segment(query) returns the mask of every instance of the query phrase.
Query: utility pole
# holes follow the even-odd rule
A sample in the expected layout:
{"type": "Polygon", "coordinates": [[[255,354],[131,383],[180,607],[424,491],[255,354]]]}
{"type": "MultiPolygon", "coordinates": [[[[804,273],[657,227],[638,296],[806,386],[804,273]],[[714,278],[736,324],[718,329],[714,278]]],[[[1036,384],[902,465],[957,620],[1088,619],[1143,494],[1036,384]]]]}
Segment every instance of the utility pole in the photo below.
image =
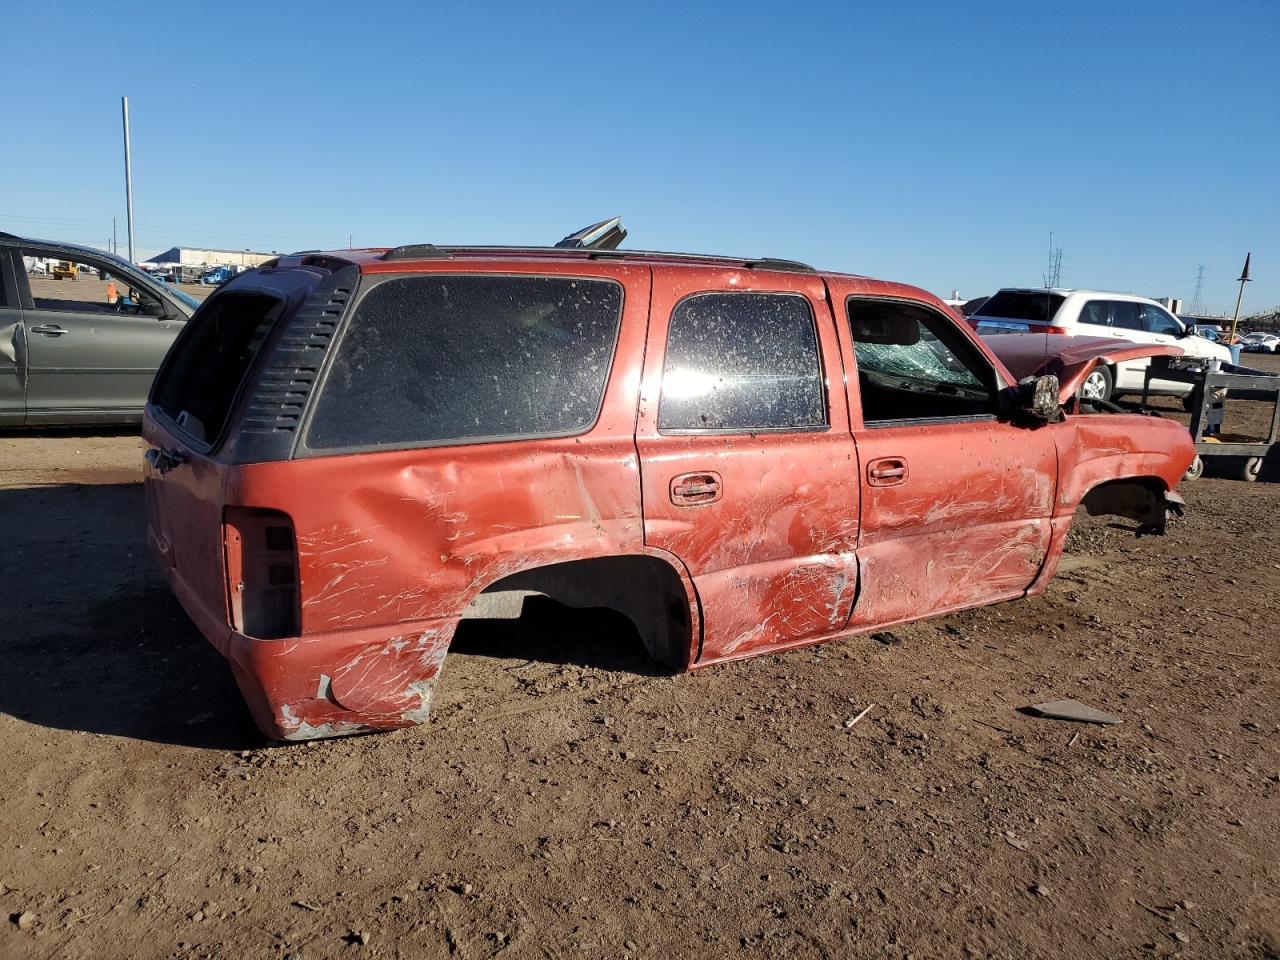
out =
{"type": "Polygon", "coordinates": [[[118,250],[117,239],[117,218],[113,215],[113,228],[111,244],[111,250],[114,255],[118,250]]]}
{"type": "Polygon", "coordinates": [[[1250,281],[1250,266],[1251,252],[1246,254],[1246,260],[1240,277],[1238,281],[1240,285],[1231,331],[1231,340],[1234,341],[1238,324],[1240,310],[1243,294],[1244,284],[1250,281]]]}
{"type": "Polygon", "coordinates": [[[127,210],[128,250],[128,258],[131,263],[135,262],[135,237],[133,213],[133,202],[131,168],[131,156],[128,99],[125,95],[122,99],[122,112],[127,210]]]}

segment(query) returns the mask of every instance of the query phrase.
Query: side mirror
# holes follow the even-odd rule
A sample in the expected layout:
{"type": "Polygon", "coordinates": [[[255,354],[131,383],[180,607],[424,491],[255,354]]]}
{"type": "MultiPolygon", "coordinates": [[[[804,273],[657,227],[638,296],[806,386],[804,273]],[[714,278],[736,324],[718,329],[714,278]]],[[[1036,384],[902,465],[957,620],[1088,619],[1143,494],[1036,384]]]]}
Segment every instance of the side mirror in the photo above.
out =
{"type": "Polygon", "coordinates": [[[1058,378],[1052,374],[1028,378],[1019,382],[1017,388],[1018,408],[1023,420],[1038,423],[1053,423],[1061,418],[1061,410],[1059,400],[1060,384],[1058,378]]]}

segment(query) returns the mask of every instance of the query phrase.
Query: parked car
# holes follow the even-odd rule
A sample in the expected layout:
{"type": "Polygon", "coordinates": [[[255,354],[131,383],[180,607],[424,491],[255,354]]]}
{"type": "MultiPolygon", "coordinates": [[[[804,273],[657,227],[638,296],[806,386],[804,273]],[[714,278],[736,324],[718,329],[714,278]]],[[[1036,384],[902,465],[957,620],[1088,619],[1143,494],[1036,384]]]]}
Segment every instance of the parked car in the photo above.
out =
{"type": "Polygon", "coordinates": [[[203,304],[166,359],[152,390],[144,425],[150,544],[168,582],[199,629],[227,658],[258,725],[268,737],[292,740],[406,726],[425,719],[446,653],[461,619],[518,616],[525,597],[543,594],[569,606],[613,608],[631,618],[652,658],[681,671],[1041,592],[1054,573],[1075,508],[1128,516],[1146,530],[1162,531],[1175,486],[1195,455],[1185,426],[1153,416],[1080,412],[1075,393],[1101,355],[1179,354],[1179,347],[1055,337],[1049,357],[1022,349],[1023,383],[936,297],[915,288],[778,261],[577,248],[467,248],[429,245],[285,256],[226,282],[203,304]],[[1046,358],[1061,377],[1038,375],[1046,358]]]}
{"type": "MultiPolygon", "coordinates": [[[[1108,336],[1140,343],[1177,344],[1189,356],[1231,362],[1231,353],[1226,347],[1197,336],[1156,301],[1131,295],[1091,290],[1007,288],[999,291],[971,315],[968,322],[984,337],[1012,331],[1029,331],[1091,336],[1108,336]]],[[[1101,363],[1081,387],[1084,398],[1105,401],[1122,394],[1141,393],[1149,358],[1115,363],[1101,363]]],[[[1186,397],[1192,388],[1183,382],[1152,380],[1151,393],[1186,397]]]]}
{"type": "Polygon", "coordinates": [[[128,423],[140,421],[152,379],[163,357],[197,305],[195,300],[157,281],[123,259],[95,249],[70,244],[32,240],[0,233],[0,426],[128,423]],[[48,263],[58,264],[65,279],[53,279],[41,268],[48,263]]]}
{"type": "Polygon", "coordinates": [[[1280,347],[1280,336],[1268,333],[1257,332],[1246,335],[1242,340],[1241,345],[1243,351],[1247,352],[1270,353],[1276,353],[1280,347]]]}

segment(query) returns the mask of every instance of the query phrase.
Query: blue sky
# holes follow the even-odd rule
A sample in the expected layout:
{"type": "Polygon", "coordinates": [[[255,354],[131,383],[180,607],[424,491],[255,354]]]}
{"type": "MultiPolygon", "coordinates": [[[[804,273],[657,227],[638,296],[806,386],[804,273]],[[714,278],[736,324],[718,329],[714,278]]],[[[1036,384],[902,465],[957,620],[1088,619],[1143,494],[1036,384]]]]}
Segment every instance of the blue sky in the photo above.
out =
{"type": "Polygon", "coordinates": [[[125,200],[118,97],[131,97],[138,248],[142,256],[176,244],[275,250],[420,241],[546,243],[603,216],[622,214],[635,247],[780,256],[974,297],[1003,285],[1039,284],[1048,268],[1050,230],[1063,250],[1062,283],[1191,298],[1201,263],[1207,307],[1229,312],[1243,255],[1253,250],[1254,270],[1243,313],[1280,303],[1280,2],[933,2],[887,3],[287,4],[117,4],[6,4],[0,42],[11,83],[8,145],[0,153],[0,231],[104,243],[116,215],[123,249],[125,200]]]}

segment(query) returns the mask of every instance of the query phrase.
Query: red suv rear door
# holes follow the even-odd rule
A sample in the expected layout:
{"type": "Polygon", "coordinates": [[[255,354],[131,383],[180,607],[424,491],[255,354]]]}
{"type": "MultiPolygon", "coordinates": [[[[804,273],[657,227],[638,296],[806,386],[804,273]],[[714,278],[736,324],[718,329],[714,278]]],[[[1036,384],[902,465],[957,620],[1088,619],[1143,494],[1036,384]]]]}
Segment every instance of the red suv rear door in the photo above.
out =
{"type": "Polygon", "coordinates": [[[687,568],[697,588],[704,631],[698,662],[735,658],[834,633],[846,623],[857,588],[855,549],[858,531],[857,461],[850,433],[839,352],[823,282],[813,275],[713,268],[691,270],[656,267],[637,435],[640,456],[646,545],[674,554],[687,568]]]}

